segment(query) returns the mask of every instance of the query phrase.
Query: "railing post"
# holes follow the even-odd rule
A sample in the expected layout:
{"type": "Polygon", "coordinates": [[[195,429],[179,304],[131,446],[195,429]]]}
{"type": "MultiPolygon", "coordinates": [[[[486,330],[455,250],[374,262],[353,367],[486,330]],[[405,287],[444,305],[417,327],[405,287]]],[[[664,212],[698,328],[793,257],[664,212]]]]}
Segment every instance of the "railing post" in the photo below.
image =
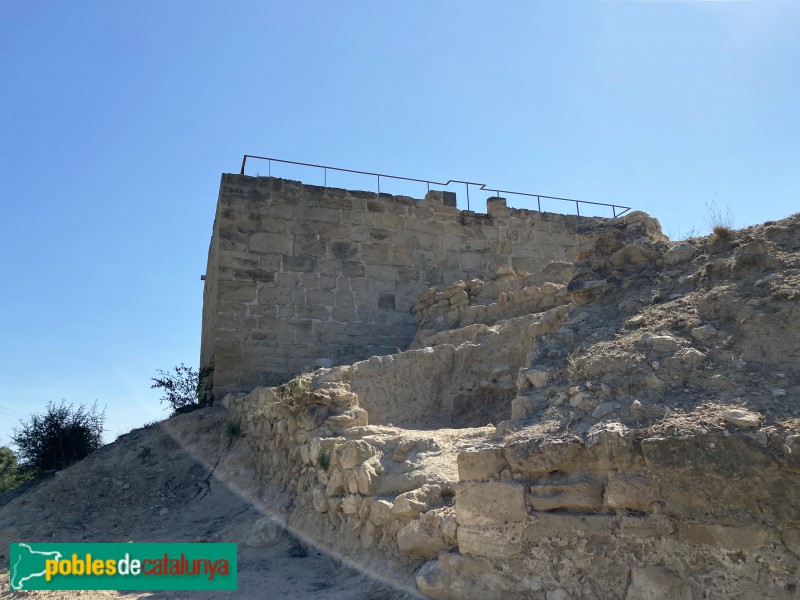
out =
{"type": "Polygon", "coordinates": [[[540,196],[537,195],[537,201],[538,211],[541,212],[541,201],[540,196]]]}
{"type": "Polygon", "coordinates": [[[268,176],[271,177],[271,160],[268,160],[268,176]]]}
{"type": "Polygon", "coordinates": [[[579,202],[577,199],[575,202],[576,206],[577,216],[580,216],[579,206],[579,202]]]}
{"type": "Polygon", "coordinates": [[[327,167],[324,167],[324,187],[327,187],[327,167]]]}
{"type": "Polygon", "coordinates": [[[616,218],[616,208],[613,204],[612,206],[612,213],[614,218],[616,218]]]}
{"type": "Polygon", "coordinates": [[[470,205],[469,188],[469,184],[465,182],[467,201],[467,210],[470,210],[470,205]]]}
{"type": "Polygon", "coordinates": [[[380,175],[377,175],[377,193],[379,197],[380,195],[380,175]]]}

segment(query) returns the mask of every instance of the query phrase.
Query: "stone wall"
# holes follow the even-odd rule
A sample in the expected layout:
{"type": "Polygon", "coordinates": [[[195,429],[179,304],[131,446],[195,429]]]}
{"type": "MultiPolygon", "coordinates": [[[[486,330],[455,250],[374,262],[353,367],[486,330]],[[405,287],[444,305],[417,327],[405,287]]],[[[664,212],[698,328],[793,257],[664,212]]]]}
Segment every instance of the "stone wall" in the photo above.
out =
{"type": "Polygon", "coordinates": [[[408,311],[418,302],[417,295],[430,286],[473,277],[489,278],[506,264],[519,271],[539,273],[553,261],[573,260],[576,229],[597,219],[507,208],[503,198],[489,198],[487,215],[456,209],[455,194],[432,190],[423,199],[304,185],[296,181],[225,174],[222,179],[207,268],[204,301],[201,366],[214,365],[214,397],[259,386],[277,384],[308,368],[350,363],[374,355],[384,355],[405,347],[416,332],[416,318],[408,311]]]}
{"type": "Polygon", "coordinates": [[[420,328],[440,329],[445,328],[449,329],[478,323],[491,324],[512,317],[542,312],[554,306],[569,303],[568,293],[565,286],[548,281],[540,286],[533,285],[533,281],[539,279],[539,273],[520,277],[513,273],[502,273],[505,269],[501,267],[501,271],[496,280],[488,283],[475,279],[466,282],[460,281],[440,288],[432,287],[418,295],[419,302],[410,310],[416,315],[420,328]]]}
{"type": "MultiPolygon", "coordinates": [[[[245,396],[230,394],[221,402],[244,433],[259,479],[292,496],[291,525],[316,526],[315,534],[336,541],[338,551],[348,557],[358,548],[419,567],[416,584],[425,595],[443,600],[497,598],[622,598],[644,600],[651,598],[753,598],[778,599],[794,597],[800,540],[800,463],[797,459],[798,437],[746,427],[711,431],[695,435],[673,435],[628,427],[617,421],[598,422],[585,433],[558,436],[498,435],[494,427],[424,431],[366,424],[372,417],[361,403],[377,391],[363,384],[378,377],[377,369],[361,374],[354,366],[320,370],[277,388],[257,388],[245,396]]],[[[417,378],[434,373],[438,366],[435,360],[415,366],[417,378]]],[[[563,314],[565,306],[547,312],[563,314]]]]}
{"type": "Polygon", "coordinates": [[[417,585],[432,598],[624,598],[635,600],[650,598],[795,598],[800,511],[794,499],[800,491],[800,477],[764,442],[765,435],[746,431],[718,431],[696,436],[659,436],[629,429],[616,422],[598,424],[585,435],[559,439],[531,439],[462,452],[458,457],[460,483],[454,486],[458,552],[444,554],[421,569],[417,585]]]}

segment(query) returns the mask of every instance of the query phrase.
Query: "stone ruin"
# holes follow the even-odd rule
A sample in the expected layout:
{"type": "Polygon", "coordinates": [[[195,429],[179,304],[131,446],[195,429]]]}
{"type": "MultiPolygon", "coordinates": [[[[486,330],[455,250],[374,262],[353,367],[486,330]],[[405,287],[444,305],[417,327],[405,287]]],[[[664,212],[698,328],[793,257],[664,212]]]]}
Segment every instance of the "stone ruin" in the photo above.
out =
{"type": "MultiPolygon", "coordinates": [[[[384,575],[414,581],[421,593],[434,598],[627,598],[796,598],[800,564],[800,364],[800,217],[677,244],[664,237],[656,220],[638,211],[612,220],[549,217],[497,207],[486,215],[462,215],[432,195],[421,205],[317,188],[286,182],[225,176],[209,264],[218,280],[207,282],[203,356],[221,358],[235,336],[239,358],[256,349],[276,320],[311,322],[290,338],[272,340],[283,353],[305,340],[303,362],[325,353],[327,323],[356,324],[363,337],[376,322],[396,329],[398,346],[368,357],[380,345],[374,338],[334,355],[327,364],[280,385],[241,390],[260,376],[266,380],[283,371],[252,375],[242,370],[215,372],[215,389],[230,390],[221,402],[243,429],[260,480],[288,497],[290,524],[343,555],[384,568],[384,575]],[[371,279],[373,251],[389,262],[399,260],[379,220],[393,214],[415,228],[422,213],[436,222],[439,233],[425,232],[435,251],[422,245],[404,248],[406,267],[393,265],[389,279],[371,279]],[[341,204],[321,231],[366,238],[346,258],[336,258],[334,242],[318,232],[313,270],[293,272],[309,226],[300,216],[335,200],[341,204]],[[363,308],[355,298],[345,321],[333,321],[340,292],[363,277],[371,295],[363,308]],[[286,253],[275,259],[263,232],[277,207],[286,215],[277,230],[286,253]],[[309,304],[309,293],[336,281],[333,304],[309,304]],[[571,233],[535,230],[542,223],[570,223],[571,233]],[[287,194],[297,202],[255,208],[287,194]],[[239,223],[240,233],[224,234],[226,221],[239,223]],[[364,275],[343,275],[358,260],[364,275]],[[375,251],[374,230],[387,248],[375,251]],[[207,323],[216,336],[209,352],[207,323]],[[240,212],[223,216],[229,205],[240,212]],[[536,255],[537,242],[548,254],[536,255]]],[[[257,372],[264,358],[250,358],[246,364],[257,372]]]]}

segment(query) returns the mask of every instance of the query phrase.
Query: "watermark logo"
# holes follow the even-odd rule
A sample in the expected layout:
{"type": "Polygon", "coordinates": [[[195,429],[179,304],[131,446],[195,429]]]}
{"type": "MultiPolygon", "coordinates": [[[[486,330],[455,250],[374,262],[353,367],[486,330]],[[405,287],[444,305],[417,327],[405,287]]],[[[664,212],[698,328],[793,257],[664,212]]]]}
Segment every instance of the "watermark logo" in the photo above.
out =
{"type": "Polygon", "coordinates": [[[237,559],[236,544],[220,543],[11,543],[10,548],[10,590],[237,590],[237,559]]]}

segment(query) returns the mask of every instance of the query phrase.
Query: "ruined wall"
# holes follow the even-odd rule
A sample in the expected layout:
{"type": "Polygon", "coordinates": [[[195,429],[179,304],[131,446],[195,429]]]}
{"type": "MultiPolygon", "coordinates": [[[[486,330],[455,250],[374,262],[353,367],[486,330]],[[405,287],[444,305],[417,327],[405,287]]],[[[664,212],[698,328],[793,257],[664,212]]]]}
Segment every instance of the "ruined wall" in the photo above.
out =
{"type": "Polygon", "coordinates": [[[576,228],[596,219],[507,208],[503,198],[489,199],[487,215],[456,209],[455,194],[432,190],[424,199],[305,185],[296,181],[225,174],[222,179],[205,283],[201,366],[214,365],[214,397],[281,382],[305,369],[346,363],[403,349],[415,335],[417,324],[409,309],[417,303],[417,294],[432,285],[475,277],[488,278],[504,265],[530,272],[542,271],[551,261],[572,260],[576,228]]]}

